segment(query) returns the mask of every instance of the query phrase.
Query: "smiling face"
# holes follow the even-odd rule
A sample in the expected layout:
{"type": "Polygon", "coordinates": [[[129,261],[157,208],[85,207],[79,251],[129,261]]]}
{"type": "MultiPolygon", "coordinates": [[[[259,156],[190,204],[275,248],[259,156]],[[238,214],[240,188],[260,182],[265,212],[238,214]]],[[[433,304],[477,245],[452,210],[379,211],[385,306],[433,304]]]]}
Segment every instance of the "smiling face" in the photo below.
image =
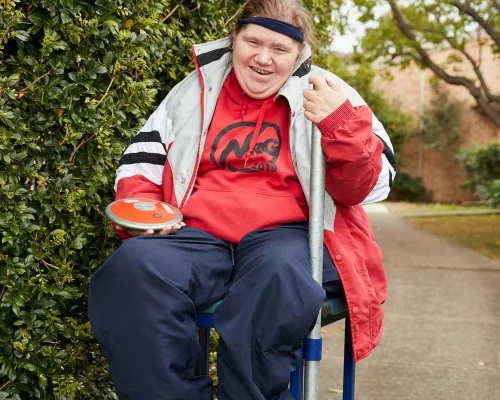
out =
{"type": "Polygon", "coordinates": [[[300,43],[284,35],[254,24],[247,24],[239,31],[234,40],[233,47],[233,66],[239,83],[246,94],[255,99],[263,99],[277,93],[292,73],[300,52],[300,43]]]}

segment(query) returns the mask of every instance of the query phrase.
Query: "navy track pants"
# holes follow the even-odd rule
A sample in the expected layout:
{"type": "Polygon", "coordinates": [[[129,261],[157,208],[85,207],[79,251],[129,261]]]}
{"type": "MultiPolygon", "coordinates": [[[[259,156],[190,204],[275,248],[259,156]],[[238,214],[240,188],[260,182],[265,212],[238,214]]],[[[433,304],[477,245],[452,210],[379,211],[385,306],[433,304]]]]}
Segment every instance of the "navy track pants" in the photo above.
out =
{"type": "MultiPolygon", "coordinates": [[[[212,382],[208,376],[198,376],[195,371],[202,350],[197,340],[195,318],[197,309],[202,309],[224,298],[214,314],[214,325],[220,337],[218,353],[219,400],[292,400],[288,389],[289,375],[296,367],[303,337],[311,330],[325,296],[325,290],[311,278],[307,224],[290,224],[274,229],[261,230],[249,233],[235,246],[198,229],[185,227],[173,235],[141,237],[126,240],[92,277],[89,292],[89,315],[93,331],[109,364],[114,385],[121,400],[208,400],[212,398],[212,382]]],[[[330,295],[342,295],[342,286],[330,257],[325,250],[324,259],[324,286],[330,295]]]]}

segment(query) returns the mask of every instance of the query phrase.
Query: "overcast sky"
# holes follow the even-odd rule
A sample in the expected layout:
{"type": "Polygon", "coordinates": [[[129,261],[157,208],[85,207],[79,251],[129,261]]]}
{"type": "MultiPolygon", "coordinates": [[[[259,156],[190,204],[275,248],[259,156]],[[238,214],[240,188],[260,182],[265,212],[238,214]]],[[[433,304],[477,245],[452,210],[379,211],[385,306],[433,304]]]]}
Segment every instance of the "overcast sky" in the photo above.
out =
{"type": "Polygon", "coordinates": [[[346,35],[342,35],[336,34],[333,41],[332,46],[332,50],[337,51],[335,52],[349,53],[353,52],[355,46],[359,41],[362,36],[363,31],[361,27],[357,33],[347,33],[346,35]]]}
{"type": "MultiPolygon", "coordinates": [[[[349,13],[349,28],[345,35],[336,34],[332,43],[332,50],[344,53],[351,53],[356,45],[360,41],[364,34],[366,27],[376,27],[375,23],[362,24],[358,22],[359,14],[354,13],[349,11],[353,4],[350,1],[346,0],[342,7],[342,12],[345,14],[349,13]]],[[[374,11],[376,18],[390,10],[389,6],[386,4],[375,7],[374,11]]]]}

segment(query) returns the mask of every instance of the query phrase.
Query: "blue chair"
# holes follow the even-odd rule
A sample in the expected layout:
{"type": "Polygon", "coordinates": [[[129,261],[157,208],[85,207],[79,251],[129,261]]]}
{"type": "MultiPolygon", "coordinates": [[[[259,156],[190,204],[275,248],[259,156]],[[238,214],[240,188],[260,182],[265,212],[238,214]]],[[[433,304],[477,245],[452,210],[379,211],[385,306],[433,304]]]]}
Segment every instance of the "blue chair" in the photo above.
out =
{"type": "MultiPolygon", "coordinates": [[[[327,299],[323,304],[321,312],[321,327],[340,320],[345,319],[344,367],[343,386],[343,400],[354,400],[355,380],[355,369],[354,356],[352,346],[352,338],[349,318],[345,299],[341,298],[327,299]]],[[[303,344],[302,353],[302,357],[296,370],[290,376],[290,389],[295,400],[303,400],[304,393],[303,374],[303,366],[305,361],[319,361],[321,358],[321,341],[305,338],[303,344]]],[[[210,352],[210,329],[214,327],[214,321],[213,314],[220,301],[210,307],[197,313],[196,321],[199,328],[199,341],[203,351],[202,358],[199,362],[198,367],[198,372],[207,376],[209,372],[210,352]]]]}

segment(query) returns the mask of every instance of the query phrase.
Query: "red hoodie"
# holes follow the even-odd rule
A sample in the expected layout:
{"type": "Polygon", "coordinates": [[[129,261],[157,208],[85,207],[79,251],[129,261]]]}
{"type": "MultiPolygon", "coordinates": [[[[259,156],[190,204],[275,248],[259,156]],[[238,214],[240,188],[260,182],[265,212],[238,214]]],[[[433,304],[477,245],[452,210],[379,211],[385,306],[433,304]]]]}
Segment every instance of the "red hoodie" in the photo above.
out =
{"type": "Polygon", "coordinates": [[[263,100],[252,99],[244,93],[233,71],[226,80],[218,100],[216,110],[209,129],[193,192],[183,209],[184,221],[188,226],[196,227],[224,240],[238,243],[246,233],[259,229],[274,227],[287,223],[308,221],[308,206],[301,186],[296,175],[291,159],[289,138],[290,108],[286,99],[275,95],[263,100]]]}

